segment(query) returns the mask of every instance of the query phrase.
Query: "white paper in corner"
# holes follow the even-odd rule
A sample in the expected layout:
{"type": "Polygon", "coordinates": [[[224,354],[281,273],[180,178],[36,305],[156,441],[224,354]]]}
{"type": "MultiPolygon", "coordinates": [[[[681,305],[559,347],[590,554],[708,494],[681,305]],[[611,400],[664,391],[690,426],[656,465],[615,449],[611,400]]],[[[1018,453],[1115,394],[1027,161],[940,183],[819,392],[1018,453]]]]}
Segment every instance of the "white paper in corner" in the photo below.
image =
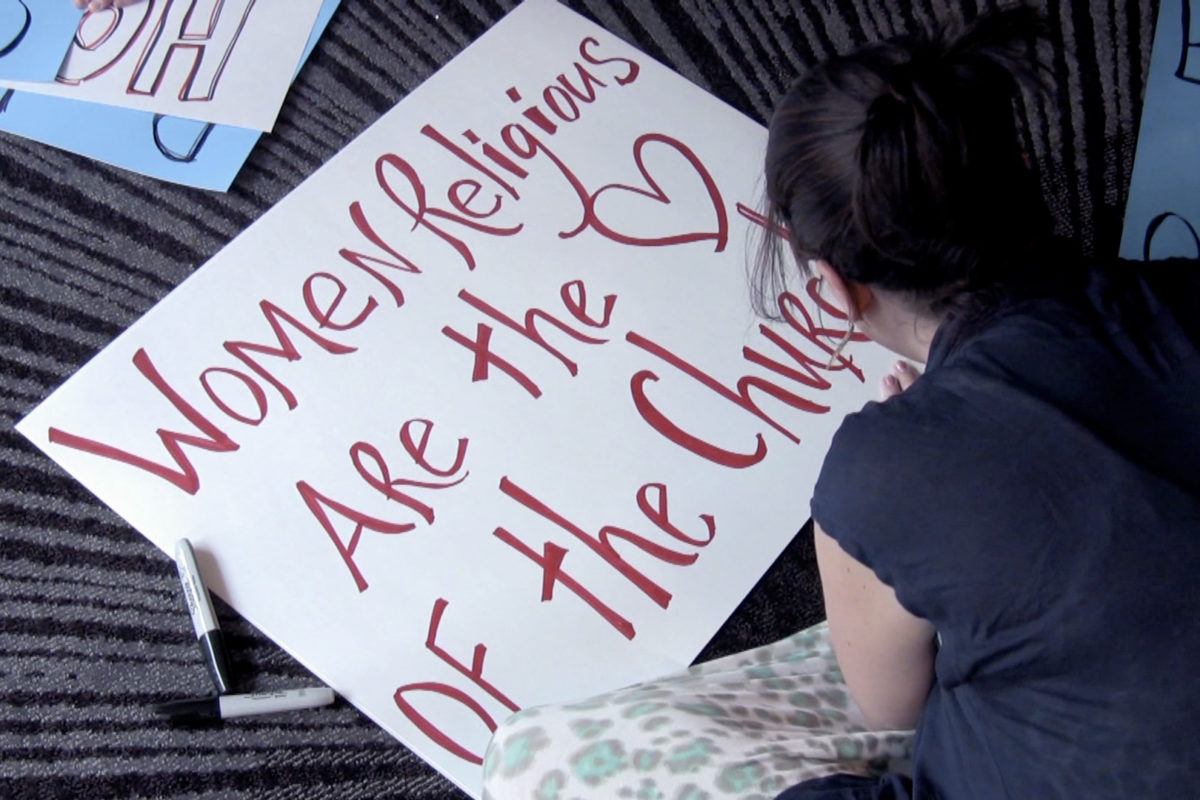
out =
{"type": "Polygon", "coordinates": [[[0,87],[87,101],[227,125],[271,131],[322,3],[316,0],[142,0],[126,7],[85,13],[55,82],[0,81],[0,87]]]}

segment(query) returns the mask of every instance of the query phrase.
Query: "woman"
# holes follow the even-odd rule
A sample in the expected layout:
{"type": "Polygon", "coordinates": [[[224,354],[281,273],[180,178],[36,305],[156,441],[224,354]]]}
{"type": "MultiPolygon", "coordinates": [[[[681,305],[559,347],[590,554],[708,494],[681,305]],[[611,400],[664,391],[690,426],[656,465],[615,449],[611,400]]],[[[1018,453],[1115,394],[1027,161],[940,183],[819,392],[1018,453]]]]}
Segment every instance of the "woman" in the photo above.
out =
{"type": "Polygon", "coordinates": [[[1189,576],[1200,563],[1200,324],[1196,265],[1168,264],[1076,270],[1051,246],[1049,221],[1022,158],[1009,101],[1024,76],[1031,11],[1015,11],[986,18],[956,41],[891,43],[830,63],[792,90],[773,119],[766,168],[772,202],[799,258],[807,259],[862,330],[889,349],[927,365],[924,378],[902,365],[884,390],[891,398],[847,419],[834,440],[815,490],[812,508],[831,639],[846,681],[869,727],[919,727],[914,756],[916,794],[949,798],[1176,797],[1189,776],[1188,729],[1200,705],[1200,692],[1177,671],[1200,662],[1200,634],[1187,622],[1200,608],[1189,576]]]}
{"type": "Polygon", "coordinates": [[[958,34],[893,40],[820,65],[790,90],[772,118],[765,171],[772,218],[789,236],[787,259],[768,248],[757,275],[760,304],[768,304],[801,264],[863,333],[907,359],[925,364],[924,376],[903,360],[884,381],[884,399],[847,418],[835,437],[814,492],[812,508],[828,623],[776,645],[582,704],[521,713],[498,731],[484,768],[491,797],[756,797],[811,798],[932,797],[948,799],[1188,796],[1200,774],[1191,757],[1200,688],[1190,673],[1200,662],[1200,594],[1191,584],[1200,562],[1200,284],[1195,263],[1081,268],[1060,252],[1020,143],[1012,105],[1022,83],[1034,82],[1034,14],[1021,9],[986,16],[958,34]],[[888,770],[888,760],[906,756],[912,727],[911,776],[888,770]],[[650,704],[662,723],[649,731],[632,711],[650,704]],[[852,704],[838,695],[843,674],[852,704]]]}

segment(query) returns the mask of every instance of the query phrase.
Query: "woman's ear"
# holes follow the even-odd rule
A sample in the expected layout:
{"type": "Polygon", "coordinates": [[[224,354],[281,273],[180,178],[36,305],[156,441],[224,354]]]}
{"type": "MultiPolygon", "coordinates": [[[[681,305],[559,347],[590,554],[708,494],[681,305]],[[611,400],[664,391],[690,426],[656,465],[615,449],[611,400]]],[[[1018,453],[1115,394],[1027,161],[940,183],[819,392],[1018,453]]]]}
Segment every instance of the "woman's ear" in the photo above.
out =
{"type": "Polygon", "coordinates": [[[856,322],[860,320],[874,299],[873,294],[867,286],[844,279],[826,260],[812,260],[807,263],[811,271],[820,278],[827,297],[844,310],[849,320],[856,322]]]}

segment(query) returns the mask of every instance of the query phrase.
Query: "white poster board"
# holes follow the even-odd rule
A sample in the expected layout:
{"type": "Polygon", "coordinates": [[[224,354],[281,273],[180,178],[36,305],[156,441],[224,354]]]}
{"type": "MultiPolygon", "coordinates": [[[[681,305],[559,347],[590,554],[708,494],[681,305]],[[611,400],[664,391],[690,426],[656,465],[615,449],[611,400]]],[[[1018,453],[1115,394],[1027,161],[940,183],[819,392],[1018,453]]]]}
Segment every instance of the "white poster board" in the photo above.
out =
{"type": "Polygon", "coordinates": [[[599,27],[549,0],[528,0],[403,101],[219,253],[22,421],[19,430],[165,551],[185,535],[193,541],[209,586],[341,694],[469,792],[479,794],[479,762],[493,726],[516,707],[589,695],[683,668],[692,660],[808,517],[808,497],[839,418],[869,400],[890,359],[879,347],[854,341],[831,368],[828,362],[845,325],[801,290],[782,301],[791,321],[766,326],[748,307],[746,281],[765,130],[599,27]]]}
{"type": "Polygon", "coordinates": [[[2,87],[270,132],[290,85],[322,0],[142,0],[127,7],[86,12],[54,82],[0,80],[2,87]]]}

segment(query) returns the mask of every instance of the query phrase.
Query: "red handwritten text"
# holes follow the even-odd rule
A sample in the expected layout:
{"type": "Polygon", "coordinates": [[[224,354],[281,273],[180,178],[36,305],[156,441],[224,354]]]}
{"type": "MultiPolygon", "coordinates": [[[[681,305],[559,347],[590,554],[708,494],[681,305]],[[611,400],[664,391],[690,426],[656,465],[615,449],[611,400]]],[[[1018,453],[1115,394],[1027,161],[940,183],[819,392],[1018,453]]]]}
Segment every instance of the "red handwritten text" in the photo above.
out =
{"type": "MultiPolygon", "coordinates": [[[[547,341],[537,327],[538,321],[548,324],[576,341],[591,345],[604,344],[607,339],[587,335],[547,312],[536,308],[526,310],[521,324],[492,305],[464,289],[458,293],[459,298],[495,322],[515,332],[559,361],[572,377],[578,374],[578,364],[547,341]]],[[[534,398],[541,396],[541,388],[512,362],[496,353],[491,346],[493,327],[487,323],[479,322],[473,339],[450,326],[443,327],[442,331],[445,336],[473,353],[472,382],[488,380],[491,366],[495,366],[512,379],[534,398]]],[[[617,297],[611,294],[605,296],[602,314],[599,319],[589,316],[586,305],[586,289],[582,281],[576,280],[561,285],[560,292],[561,301],[571,317],[581,324],[593,328],[607,328],[617,297]]]]}
{"type": "MultiPolygon", "coordinates": [[[[496,728],[495,720],[482,705],[461,688],[439,681],[424,681],[402,685],[396,689],[393,698],[400,711],[430,739],[451,753],[472,763],[482,764],[483,758],[446,733],[416,708],[409,696],[415,693],[434,694],[461,704],[478,717],[491,734],[496,728]]],[[[432,610],[425,647],[440,660],[468,679],[472,685],[482,690],[510,711],[518,711],[520,707],[483,676],[487,647],[482,643],[477,643],[473,650],[470,667],[452,655],[437,643],[437,636],[448,601],[438,597],[432,610]]]]}
{"type": "MultiPolygon", "coordinates": [[[[354,580],[359,592],[366,591],[369,585],[354,557],[364,531],[386,534],[406,533],[416,528],[416,522],[383,519],[335,500],[315,489],[306,480],[297,481],[296,487],[305,504],[329,537],[354,580]],[[330,512],[355,525],[347,539],[339,534],[330,512]]],[[[434,508],[416,497],[403,487],[440,490],[459,485],[470,473],[465,471],[454,480],[442,481],[427,481],[393,477],[392,472],[379,449],[367,442],[360,441],[351,446],[349,454],[357,475],[371,488],[388,500],[405,506],[428,525],[432,525],[435,518],[434,508]]],[[[430,475],[448,479],[458,474],[464,465],[468,443],[467,439],[459,438],[453,462],[446,468],[434,467],[425,456],[434,423],[425,419],[411,419],[400,428],[399,437],[402,447],[414,464],[430,475]],[[419,439],[414,439],[415,428],[420,428],[419,439]]]]}
{"type": "MultiPolygon", "coordinates": [[[[567,533],[597,555],[662,609],[668,607],[673,594],[633,565],[617,549],[613,540],[623,541],[650,557],[675,566],[688,566],[696,561],[698,554],[670,548],[621,527],[605,525],[594,535],[588,533],[506,476],[500,480],[500,490],[510,498],[567,533]]],[[[633,639],[637,631],[632,623],[598,598],[561,566],[570,549],[545,539],[541,554],[504,527],[497,527],[493,533],[496,537],[538,565],[542,571],[541,600],[545,602],[553,600],[554,585],[560,583],[575,594],[627,639],[633,639]]],[[[637,505],[647,520],[672,539],[696,547],[704,547],[715,538],[716,524],[712,515],[700,514],[706,530],[703,537],[691,537],[669,519],[667,507],[667,490],[664,484],[651,483],[641,486],[636,495],[637,505]]]]}

